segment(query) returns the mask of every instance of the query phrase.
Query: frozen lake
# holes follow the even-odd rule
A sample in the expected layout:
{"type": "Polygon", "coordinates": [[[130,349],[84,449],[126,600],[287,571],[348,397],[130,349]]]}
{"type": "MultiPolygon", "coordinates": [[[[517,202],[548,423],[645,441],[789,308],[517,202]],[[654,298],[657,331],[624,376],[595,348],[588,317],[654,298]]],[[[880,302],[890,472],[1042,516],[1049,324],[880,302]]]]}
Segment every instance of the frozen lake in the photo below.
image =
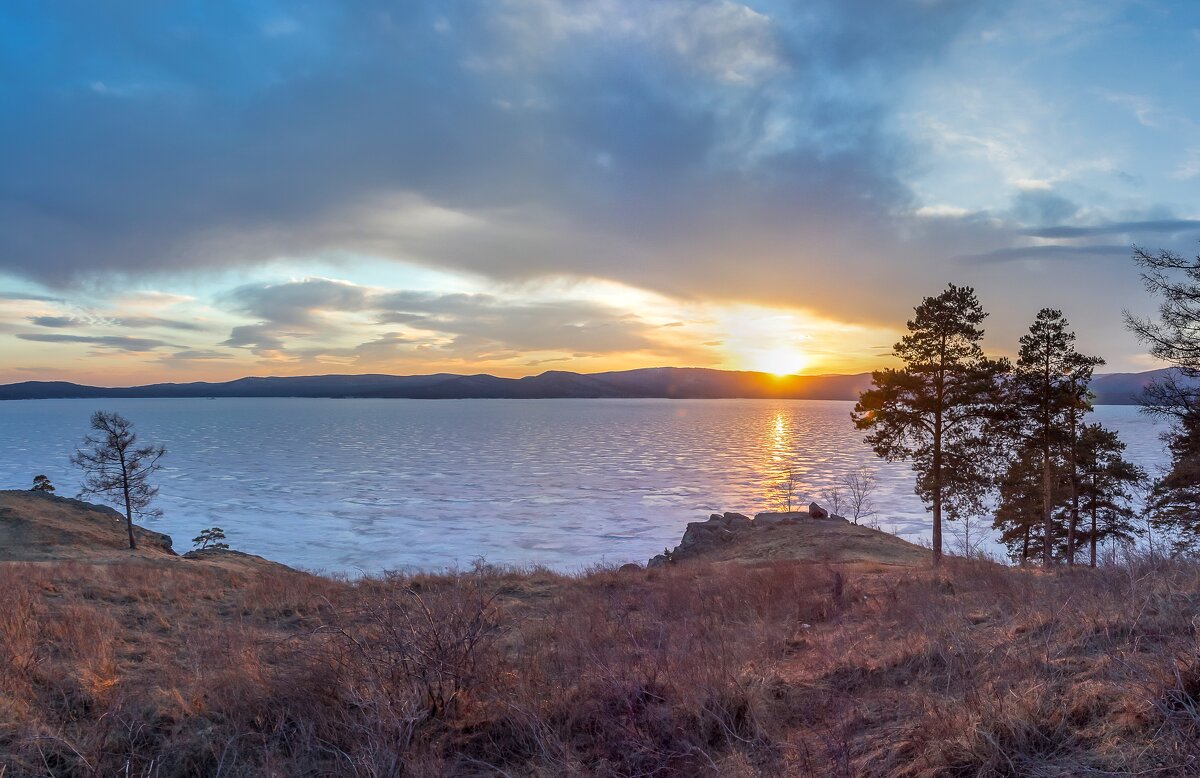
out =
{"type": "MultiPolygon", "coordinates": [[[[479,556],[496,563],[539,563],[570,570],[598,561],[641,561],[677,543],[685,524],[728,509],[750,514],[779,507],[779,482],[791,469],[804,505],[853,468],[868,466],[879,480],[875,500],[880,525],[914,541],[928,536],[929,520],[913,492],[909,465],[879,462],[852,426],[850,402],[746,400],[486,400],[138,399],[0,401],[0,488],[28,488],[34,474],[47,473],[63,496],[75,495],[81,478],[67,462],[95,409],[114,410],[133,420],[143,440],[167,445],[166,467],[158,476],[163,517],[148,525],[171,535],[182,553],[200,528],[223,526],[234,548],[304,568],[346,572],[468,564],[479,556]]],[[[1129,447],[1128,456],[1152,471],[1166,459],[1154,423],[1130,406],[1100,406],[1093,417],[1118,431],[1129,447]]]]}

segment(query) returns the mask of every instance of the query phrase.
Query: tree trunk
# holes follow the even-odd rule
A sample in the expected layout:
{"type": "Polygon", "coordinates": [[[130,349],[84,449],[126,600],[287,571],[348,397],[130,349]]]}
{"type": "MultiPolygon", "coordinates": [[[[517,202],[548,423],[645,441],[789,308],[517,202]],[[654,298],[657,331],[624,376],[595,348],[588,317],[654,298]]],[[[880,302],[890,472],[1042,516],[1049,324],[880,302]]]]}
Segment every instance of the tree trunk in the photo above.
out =
{"type": "Polygon", "coordinates": [[[1028,563],[1030,534],[1030,526],[1026,523],[1023,536],[1023,543],[1021,559],[1021,566],[1026,567],[1028,563]]]}
{"type": "Polygon", "coordinates": [[[1044,363],[1042,408],[1043,502],[1043,528],[1044,532],[1043,549],[1043,565],[1048,568],[1052,563],[1052,516],[1051,493],[1052,489],[1050,449],[1050,395],[1051,391],[1050,352],[1051,347],[1049,334],[1047,332],[1044,356],[1044,363]]]}
{"type": "Polygon", "coordinates": [[[121,456],[122,482],[127,528],[129,547],[132,551],[136,549],[136,545],[132,517],[132,512],[130,491],[128,473],[123,454],[121,456]]]}
{"type": "Polygon", "coordinates": [[[1044,533],[1043,548],[1043,565],[1048,568],[1052,563],[1052,506],[1051,502],[1052,480],[1051,474],[1049,446],[1047,441],[1043,448],[1043,506],[1043,529],[1044,533]]]}
{"type": "Polygon", "coordinates": [[[1076,458],[1077,417],[1077,410],[1073,405],[1070,412],[1070,437],[1068,450],[1069,454],[1071,497],[1071,512],[1068,530],[1067,549],[1068,566],[1073,567],[1076,550],[1076,536],[1079,517],[1079,495],[1076,458]]]}
{"type": "Polygon", "coordinates": [[[941,410],[939,407],[935,413],[934,445],[933,456],[933,479],[934,483],[933,502],[932,564],[936,567],[941,564],[942,558],[942,478],[941,467],[942,425],[941,410]]]}
{"type": "Polygon", "coordinates": [[[1093,497],[1093,503],[1091,513],[1090,550],[1090,567],[1095,568],[1097,564],[1097,523],[1095,497],[1093,497]]]}

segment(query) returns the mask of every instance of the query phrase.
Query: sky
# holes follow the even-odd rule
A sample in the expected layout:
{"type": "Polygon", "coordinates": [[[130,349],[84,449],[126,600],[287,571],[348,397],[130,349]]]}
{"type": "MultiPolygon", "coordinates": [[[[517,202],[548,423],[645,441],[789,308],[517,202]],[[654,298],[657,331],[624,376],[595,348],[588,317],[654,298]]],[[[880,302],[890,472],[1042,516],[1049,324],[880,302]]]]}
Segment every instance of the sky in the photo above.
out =
{"type": "Polygon", "coordinates": [[[1122,312],[1153,313],[1130,258],[1131,244],[1200,254],[1200,2],[1155,0],[812,0],[808,2],[705,0],[404,0],[397,2],[49,2],[13,0],[0,9],[0,381],[70,380],[103,385],[324,373],[488,373],[516,376],[556,369],[587,372],[664,365],[813,373],[857,372],[883,366],[914,305],[952,283],[973,285],[988,312],[987,349],[1009,355],[1040,307],[1059,307],[1075,327],[1081,350],[1107,358],[1107,372],[1156,367],[1122,324],[1122,312]]]}

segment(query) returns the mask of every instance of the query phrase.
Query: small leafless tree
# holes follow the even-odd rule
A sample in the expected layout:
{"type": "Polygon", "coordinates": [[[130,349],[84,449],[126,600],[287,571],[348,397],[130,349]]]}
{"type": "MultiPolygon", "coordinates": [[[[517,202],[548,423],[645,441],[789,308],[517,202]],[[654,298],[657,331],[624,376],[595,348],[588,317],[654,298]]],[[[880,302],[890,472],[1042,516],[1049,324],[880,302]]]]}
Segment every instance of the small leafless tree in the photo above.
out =
{"type": "Polygon", "coordinates": [[[981,526],[979,518],[971,514],[965,514],[956,522],[957,527],[950,531],[954,539],[952,543],[952,550],[959,556],[966,558],[974,557],[978,554],[986,538],[985,527],[981,526]]]}
{"type": "Polygon", "coordinates": [[[788,512],[793,512],[793,504],[797,502],[797,497],[798,481],[793,471],[789,470],[778,485],[780,505],[788,512]]]}
{"type": "Polygon", "coordinates": [[[877,482],[873,474],[866,467],[861,467],[846,475],[843,480],[847,495],[847,508],[854,524],[859,524],[862,519],[874,516],[873,497],[877,487],[877,482]]]}
{"type": "Polygon", "coordinates": [[[821,497],[827,504],[830,514],[835,515],[841,515],[843,507],[846,501],[846,495],[844,491],[844,487],[842,483],[836,482],[822,491],[821,497]]]}
{"type": "Polygon", "coordinates": [[[161,467],[160,461],[166,452],[164,446],[152,445],[137,446],[138,439],[131,422],[117,413],[98,411],[91,416],[91,432],[83,438],[82,445],[71,458],[71,463],[84,470],[84,480],[80,496],[99,496],[124,507],[130,549],[136,548],[133,524],[134,516],[151,518],[161,515],[161,511],[149,507],[159,490],[148,482],[151,475],[161,467]]]}

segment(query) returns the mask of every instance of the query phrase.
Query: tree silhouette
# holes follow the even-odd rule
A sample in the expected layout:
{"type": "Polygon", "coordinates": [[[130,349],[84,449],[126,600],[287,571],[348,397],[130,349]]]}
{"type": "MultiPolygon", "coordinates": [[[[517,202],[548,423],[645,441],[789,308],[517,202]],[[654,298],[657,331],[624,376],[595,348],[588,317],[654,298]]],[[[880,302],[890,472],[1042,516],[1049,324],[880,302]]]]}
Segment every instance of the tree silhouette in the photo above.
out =
{"type": "Polygon", "coordinates": [[[1090,567],[1096,567],[1098,542],[1108,539],[1132,540],[1136,530],[1133,523],[1132,490],[1146,480],[1146,473],[1142,468],[1124,459],[1125,445],[1114,432],[1097,423],[1083,426],[1076,445],[1076,461],[1082,474],[1080,487],[1081,511],[1090,518],[1090,526],[1087,536],[1090,552],[1090,567]]]}
{"type": "Polygon", "coordinates": [[[1041,454],[1041,493],[1043,565],[1052,564],[1055,530],[1052,525],[1057,504],[1054,485],[1056,456],[1064,456],[1069,487],[1065,496],[1071,506],[1066,531],[1068,564],[1073,564],[1075,537],[1078,521],[1078,469],[1074,461],[1075,441],[1082,415],[1092,410],[1087,389],[1095,366],[1103,364],[1103,359],[1082,355],[1074,347],[1075,337],[1061,311],[1044,307],[1020,342],[1020,348],[1011,383],[1015,429],[1025,442],[1037,446],[1041,454]]]}
{"type": "Polygon", "coordinates": [[[55,492],[55,488],[48,477],[43,474],[34,476],[31,491],[51,493],[55,492]]]}
{"type": "Polygon", "coordinates": [[[917,476],[916,491],[933,514],[932,563],[937,564],[942,560],[942,522],[969,513],[982,513],[982,500],[991,485],[994,437],[986,433],[997,412],[999,378],[1008,368],[1007,362],[988,359],[979,345],[984,333],[980,326],[987,315],[982,309],[972,288],[950,285],[940,295],[924,299],[907,325],[909,332],[894,347],[894,355],[904,362],[904,367],[873,372],[874,387],[861,395],[852,415],[857,428],[868,431],[866,439],[877,455],[890,461],[911,460],[917,476]]]}
{"type": "Polygon", "coordinates": [[[1170,422],[1162,437],[1171,456],[1170,468],[1152,485],[1148,498],[1151,525],[1172,533],[1175,552],[1194,550],[1200,543],[1200,386],[1197,382],[1200,377],[1200,255],[1191,260],[1166,249],[1152,253],[1135,245],[1132,259],[1139,265],[1145,288],[1160,299],[1158,319],[1140,318],[1125,311],[1126,326],[1150,349],[1151,355],[1172,365],[1175,369],[1148,385],[1142,397],[1143,411],[1170,422]]]}
{"type": "Polygon", "coordinates": [[[843,480],[847,493],[847,504],[852,522],[857,525],[861,520],[874,516],[873,496],[877,486],[876,480],[873,474],[863,466],[845,475],[843,480]]]}
{"type": "Polygon", "coordinates": [[[91,432],[83,438],[82,445],[71,458],[71,463],[83,469],[85,476],[81,496],[97,495],[123,506],[127,522],[129,549],[136,549],[133,525],[133,517],[156,517],[162,513],[149,507],[159,489],[149,484],[149,477],[160,468],[160,461],[166,452],[163,446],[146,445],[138,447],[132,423],[117,413],[98,411],[91,416],[91,432]]]}
{"type": "Polygon", "coordinates": [[[203,550],[207,548],[220,549],[228,549],[229,545],[225,541],[226,537],[223,531],[220,527],[213,527],[202,530],[192,541],[194,546],[198,550],[203,550]]]}
{"type": "MultiPolygon", "coordinates": [[[[1031,550],[1043,545],[1044,519],[1042,510],[1043,492],[1042,451],[1038,445],[1027,442],[1017,448],[1002,476],[998,480],[998,497],[994,512],[993,528],[999,531],[999,540],[1008,548],[1010,557],[1025,566],[1030,558],[1031,550]]],[[[1054,496],[1056,500],[1061,496],[1062,477],[1052,477],[1052,483],[1061,487],[1054,496]]],[[[1061,460],[1056,459],[1055,463],[1061,476],[1061,460]]]]}

